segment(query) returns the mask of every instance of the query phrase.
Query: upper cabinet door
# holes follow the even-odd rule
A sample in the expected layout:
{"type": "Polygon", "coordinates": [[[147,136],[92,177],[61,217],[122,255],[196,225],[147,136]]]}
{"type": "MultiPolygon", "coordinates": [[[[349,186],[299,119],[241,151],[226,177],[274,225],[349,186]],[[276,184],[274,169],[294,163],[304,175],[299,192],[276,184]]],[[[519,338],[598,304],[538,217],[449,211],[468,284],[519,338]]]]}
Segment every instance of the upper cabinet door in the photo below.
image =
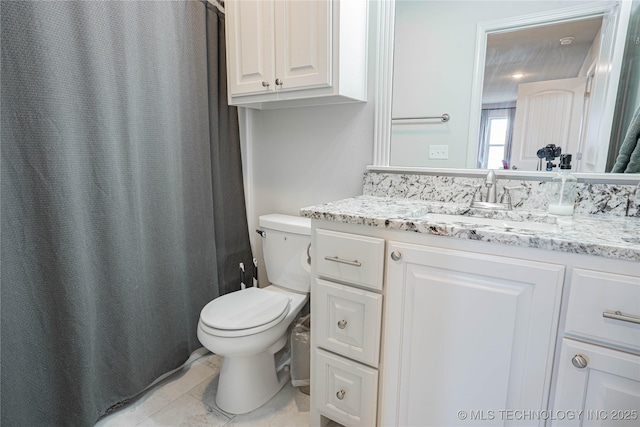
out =
{"type": "Polygon", "coordinates": [[[275,91],[274,38],[274,3],[270,1],[243,1],[228,1],[225,8],[227,24],[226,28],[229,94],[269,93],[275,91]]]}
{"type": "Polygon", "coordinates": [[[282,108],[366,101],[367,89],[367,69],[369,2],[365,0],[227,0],[225,4],[226,12],[228,87],[228,104],[260,109],[282,108]]]}
{"type": "Polygon", "coordinates": [[[278,91],[284,91],[303,87],[307,88],[331,86],[330,58],[331,36],[331,24],[332,2],[328,0],[288,0],[275,2],[275,27],[276,83],[278,91]]]}

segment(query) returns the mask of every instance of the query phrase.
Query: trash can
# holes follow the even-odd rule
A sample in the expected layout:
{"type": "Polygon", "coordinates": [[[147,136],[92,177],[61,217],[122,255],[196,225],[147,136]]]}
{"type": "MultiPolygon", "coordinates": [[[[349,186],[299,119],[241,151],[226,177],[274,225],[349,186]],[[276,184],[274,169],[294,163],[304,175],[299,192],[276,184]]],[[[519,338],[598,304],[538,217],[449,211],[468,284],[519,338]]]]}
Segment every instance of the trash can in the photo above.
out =
{"type": "Polygon", "coordinates": [[[291,333],[291,382],[294,387],[299,387],[301,392],[310,395],[310,313],[297,321],[291,333]]]}

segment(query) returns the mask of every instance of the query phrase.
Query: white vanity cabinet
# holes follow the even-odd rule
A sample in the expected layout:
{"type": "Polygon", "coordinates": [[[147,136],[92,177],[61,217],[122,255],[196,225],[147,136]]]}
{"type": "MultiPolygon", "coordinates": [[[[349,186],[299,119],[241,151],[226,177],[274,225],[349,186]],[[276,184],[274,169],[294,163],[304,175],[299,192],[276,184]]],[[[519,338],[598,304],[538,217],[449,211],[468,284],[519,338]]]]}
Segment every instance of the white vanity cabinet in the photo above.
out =
{"type": "MultiPolygon", "coordinates": [[[[576,268],[573,274],[567,310],[567,316],[558,368],[558,376],[554,406],[554,411],[578,411],[583,426],[624,426],[637,425],[640,420],[640,277],[580,268],[576,268]]],[[[553,425],[575,425],[575,421],[567,419],[555,419],[553,425]]]]}
{"type": "Polygon", "coordinates": [[[561,265],[436,247],[395,242],[389,242],[387,263],[384,359],[381,424],[391,426],[407,425],[438,426],[491,424],[502,425],[500,410],[525,408],[535,410],[546,409],[546,397],[550,384],[560,300],[565,268],[561,265]]]}
{"type": "Polygon", "coordinates": [[[312,296],[312,425],[317,426],[329,419],[347,426],[555,425],[565,421],[570,425],[616,425],[615,417],[624,417],[621,425],[630,426],[640,418],[624,410],[640,409],[640,324],[634,323],[640,313],[640,265],[636,262],[587,255],[498,244],[320,220],[312,220],[313,275],[312,296]],[[583,419],[557,420],[556,413],[576,415],[584,409],[583,419]]]}
{"type": "Polygon", "coordinates": [[[312,239],[313,255],[312,270],[314,277],[312,288],[312,335],[311,422],[313,426],[323,425],[325,421],[332,420],[346,426],[376,426],[377,410],[380,344],[382,323],[382,290],[385,243],[384,239],[315,228],[312,239]]]}
{"type": "Polygon", "coordinates": [[[368,14],[368,2],[364,0],[227,0],[226,5],[226,33],[229,104],[261,109],[344,102],[366,101],[366,73],[368,14]]]}

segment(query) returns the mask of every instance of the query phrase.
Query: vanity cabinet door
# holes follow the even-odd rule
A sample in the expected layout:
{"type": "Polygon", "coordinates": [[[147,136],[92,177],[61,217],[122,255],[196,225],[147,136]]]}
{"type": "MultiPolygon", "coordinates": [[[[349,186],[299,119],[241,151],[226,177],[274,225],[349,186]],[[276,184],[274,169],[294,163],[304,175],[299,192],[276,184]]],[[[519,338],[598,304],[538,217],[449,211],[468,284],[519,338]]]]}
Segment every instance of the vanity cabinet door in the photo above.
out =
{"type": "Polygon", "coordinates": [[[323,381],[313,382],[311,395],[314,403],[320,412],[345,426],[352,427],[371,427],[376,425],[378,370],[369,367],[322,350],[315,349],[315,377],[323,381]]]}
{"type": "Polygon", "coordinates": [[[469,252],[394,242],[390,242],[387,254],[386,300],[383,342],[381,412],[382,425],[392,426],[403,425],[437,426],[448,425],[504,425],[500,412],[509,409],[546,410],[559,313],[560,296],[564,277],[564,266],[469,252]]]}
{"type": "Polygon", "coordinates": [[[313,294],[312,309],[315,319],[312,326],[317,345],[326,349],[374,367],[378,367],[382,311],[382,295],[344,285],[317,279],[313,294]]]}
{"type": "Polygon", "coordinates": [[[640,356],[610,349],[565,338],[563,342],[559,365],[557,388],[553,412],[571,414],[574,419],[553,419],[553,426],[567,425],[598,426],[625,426],[638,425],[640,418],[640,356]],[[578,418],[582,423],[575,422],[578,418]]]}

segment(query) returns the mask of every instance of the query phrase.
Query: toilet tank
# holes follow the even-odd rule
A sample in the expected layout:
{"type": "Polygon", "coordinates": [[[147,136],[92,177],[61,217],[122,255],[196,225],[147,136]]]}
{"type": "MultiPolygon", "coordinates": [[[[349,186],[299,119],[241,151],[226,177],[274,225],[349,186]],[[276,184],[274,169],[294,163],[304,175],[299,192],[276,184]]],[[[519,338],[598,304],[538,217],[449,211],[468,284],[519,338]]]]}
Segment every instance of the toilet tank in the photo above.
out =
{"type": "Polygon", "coordinates": [[[269,282],[278,286],[299,292],[308,293],[310,289],[311,272],[310,265],[311,220],[307,218],[278,214],[259,216],[259,226],[264,232],[262,241],[266,272],[269,282]]]}

